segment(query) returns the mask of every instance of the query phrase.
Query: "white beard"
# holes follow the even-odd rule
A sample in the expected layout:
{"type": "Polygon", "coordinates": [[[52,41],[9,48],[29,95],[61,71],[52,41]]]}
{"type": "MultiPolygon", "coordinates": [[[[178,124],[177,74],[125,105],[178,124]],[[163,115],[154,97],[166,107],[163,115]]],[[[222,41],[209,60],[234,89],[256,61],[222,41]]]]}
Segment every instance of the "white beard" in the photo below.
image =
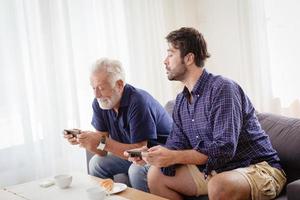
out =
{"type": "Polygon", "coordinates": [[[111,100],[107,98],[97,98],[98,103],[101,109],[108,110],[113,108],[113,107],[112,103],[113,104],[111,100]]]}
{"type": "Polygon", "coordinates": [[[101,98],[97,98],[98,103],[101,109],[106,110],[113,109],[121,98],[121,96],[116,92],[114,92],[113,96],[111,98],[105,97],[101,98]]]}

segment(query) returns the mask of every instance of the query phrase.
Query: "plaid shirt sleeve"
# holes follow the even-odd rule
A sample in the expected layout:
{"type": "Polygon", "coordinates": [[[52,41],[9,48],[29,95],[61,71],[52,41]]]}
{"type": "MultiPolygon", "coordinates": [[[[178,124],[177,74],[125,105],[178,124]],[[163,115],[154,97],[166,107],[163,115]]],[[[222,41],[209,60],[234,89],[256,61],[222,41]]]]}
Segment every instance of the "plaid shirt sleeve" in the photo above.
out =
{"type": "Polygon", "coordinates": [[[179,112],[179,108],[177,106],[176,107],[177,103],[174,108],[173,117],[173,121],[172,130],[169,136],[165,145],[167,148],[176,150],[177,149],[190,149],[191,147],[191,146],[188,141],[189,141],[185,134],[183,132],[182,126],[181,124],[179,112]]]}
{"type": "MultiPolygon", "coordinates": [[[[208,175],[212,169],[217,169],[223,166],[232,159],[235,153],[237,146],[240,130],[241,132],[242,116],[241,101],[239,97],[239,90],[232,85],[227,83],[226,83],[221,86],[222,87],[217,89],[213,99],[210,115],[209,117],[212,124],[212,129],[213,141],[203,153],[208,156],[208,160],[204,172],[208,175]]],[[[195,149],[197,150],[197,146],[195,149]]]]}
{"type": "MultiPolygon", "coordinates": [[[[178,149],[186,149],[191,146],[188,142],[188,140],[183,132],[182,128],[181,127],[181,123],[179,119],[178,110],[175,105],[173,115],[173,125],[172,130],[169,136],[165,145],[166,148],[175,150],[178,149]]],[[[180,165],[177,164],[166,167],[162,167],[161,170],[164,175],[169,176],[175,176],[176,171],[176,167],[180,165]]]]}

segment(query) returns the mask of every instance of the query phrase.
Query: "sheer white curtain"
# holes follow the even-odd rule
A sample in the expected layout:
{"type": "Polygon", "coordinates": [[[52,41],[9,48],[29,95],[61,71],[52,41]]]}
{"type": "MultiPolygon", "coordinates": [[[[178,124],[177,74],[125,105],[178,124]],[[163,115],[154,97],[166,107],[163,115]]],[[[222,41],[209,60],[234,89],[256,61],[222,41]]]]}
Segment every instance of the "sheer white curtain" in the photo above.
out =
{"type": "Polygon", "coordinates": [[[89,85],[89,67],[97,58],[105,56],[117,58],[121,60],[126,70],[128,82],[147,90],[152,94],[163,104],[168,100],[174,97],[171,84],[166,79],[162,62],[165,49],[164,36],[166,32],[164,25],[163,7],[161,1],[94,1],[78,0],[74,1],[48,0],[41,1],[37,0],[26,1],[16,0],[0,0],[0,85],[1,89],[0,102],[0,128],[1,132],[0,149],[0,186],[15,184],[73,170],[86,171],[84,151],[76,146],[72,148],[62,137],[62,129],[76,127],[83,129],[91,129],[90,123],[92,111],[91,106],[93,95],[89,85]]]}
{"type": "Polygon", "coordinates": [[[300,118],[300,89],[299,91],[300,81],[299,77],[300,71],[300,63],[299,59],[300,51],[300,23],[299,21],[300,15],[299,11],[300,7],[300,2],[296,0],[289,0],[283,2],[279,0],[265,0],[266,17],[267,25],[267,33],[269,45],[268,48],[270,56],[270,64],[272,80],[272,89],[274,98],[279,99],[279,107],[282,114],[294,116],[300,118]]]}
{"type": "Polygon", "coordinates": [[[74,65],[74,57],[70,35],[70,22],[67,16],[66,2],[56,1],[20,1],[1,1],[0,12],[1,27],[0,36],[1,45],[0,52],[1,71],[0,76],[1,83],[0,126],[1,131],[0,152],[1,157],[0,164],[0,185],[6,185],[18,183],[74,169],[79,170],[84,170],[83,159],[84,152],[76,148],[69,147],[62,138],[62,129],[70,127],[83,127],[87,121],[87,117],[90,113],[89,105],[79,104],[82,99],[82,92],[75,90],[79,86],[88,85],[88,77],[83,76],[79,81],[77,74],[84,73],[85,69],[80,69],[74,65]],[[81,107],[85,107],[85,112],[80,113],[81,107]]]}
{"type": "Polygon", "coordinates": [[[247,1],[239,1],[239,16],[242,22],[241,27],[244,45],[244,60],[246,60],[247,72],[250,78],[247,87],[250,91],[255,103],[260,111],[270,112],[300,118],[300,89],[299,91],[300,81],[299,77],[300,71],[299,67],[300,63],[298,58],[300,50],[300,41],[299,37],[300,31],[299,15],[300,2],[295,0],[280,1],[280,0],[251,0],[247,1]]]}

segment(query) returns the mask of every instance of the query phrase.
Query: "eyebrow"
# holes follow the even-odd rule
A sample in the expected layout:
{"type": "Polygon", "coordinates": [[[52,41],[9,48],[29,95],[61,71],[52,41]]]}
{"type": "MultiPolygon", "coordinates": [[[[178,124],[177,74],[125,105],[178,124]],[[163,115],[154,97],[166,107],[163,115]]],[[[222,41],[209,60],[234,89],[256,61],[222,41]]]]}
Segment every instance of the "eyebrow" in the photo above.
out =
{"type": "MultiPolygon", "coordinates": [[[[105,83],[100,84],[99,85],[97,81],[96,83],[97,87],[104,87],[105,85],[105,83]]],[[[90,83],[91,86],[93,86],[92,80],[90,83]]]]}

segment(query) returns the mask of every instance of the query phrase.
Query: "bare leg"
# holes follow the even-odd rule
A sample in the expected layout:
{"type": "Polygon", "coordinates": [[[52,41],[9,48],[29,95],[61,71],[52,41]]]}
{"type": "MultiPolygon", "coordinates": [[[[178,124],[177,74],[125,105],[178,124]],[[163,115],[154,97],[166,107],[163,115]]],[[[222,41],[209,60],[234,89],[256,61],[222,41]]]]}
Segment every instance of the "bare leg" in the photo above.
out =
{"type": "Polygon", "coordinates": [[[197,191],[197,189],[193,179],[191,175],[186,167],[181,167],[176,170],[176,175],[172,177],[169,176],[165,176],[160,170],[160,169],[153,166],[152,165],[148,173],[148,185],[151,193],[170,199],[175,200],[181,200],[184,198],[180,195],[182,194],[192,196],[196,195],[197,191]]]}
{"type": "Polygon", "coordinates": [[[228,171],[229,172],[224,172],[216,175],[211,178],[208,183],[208,191],[209,199],[212,200],[221,200],[225,199],[238,200],[246,200],[251,199],[251,189],[249,184],[245,177],[239,173],[238,172],[228,171]]]}

